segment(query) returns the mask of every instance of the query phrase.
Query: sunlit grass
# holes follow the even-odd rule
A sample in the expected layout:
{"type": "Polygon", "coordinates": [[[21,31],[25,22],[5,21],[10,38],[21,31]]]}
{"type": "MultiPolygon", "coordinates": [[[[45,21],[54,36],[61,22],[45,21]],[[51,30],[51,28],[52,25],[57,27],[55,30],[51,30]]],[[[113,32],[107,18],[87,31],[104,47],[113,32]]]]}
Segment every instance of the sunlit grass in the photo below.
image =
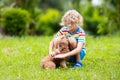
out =
{"type": "Polygon", "coordinates": [[[91,36],[87,36],[87,45],[86,43],[87,54],[83,60],[84,67],[76,69],[72,68],[64,69],[60,68],[53,70],[45,70],[40,67],[39,64],[43,57],[45,57],[48,53],[49,43],[52,38],[53,37],[42,36],[40,37],[20,37],[22,38],[14,37],[0,37],[0,80],[119,80],[120,78],[120,37],[118,36],[97,37],[95,38],[91,36]]]}

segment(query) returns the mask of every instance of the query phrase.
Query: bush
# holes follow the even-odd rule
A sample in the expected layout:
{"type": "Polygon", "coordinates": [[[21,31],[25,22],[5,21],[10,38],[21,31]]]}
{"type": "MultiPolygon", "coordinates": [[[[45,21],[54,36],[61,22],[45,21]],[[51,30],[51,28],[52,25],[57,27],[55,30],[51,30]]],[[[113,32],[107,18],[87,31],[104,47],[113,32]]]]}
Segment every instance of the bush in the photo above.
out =
{"type": "Polygon", "coordinates": [[[19,8],[8,8],[4,9],[4,11],[2,13],[3,22],[4,28],[7,34],[11,35],[14,36],[12,35],[17,36],[21,36],[26,34],[27,32],[30,20],[30,14],[25,10],[23,10],[19,8]]]}
{"type": "Polygon", "coordinates": [[[108,25],[107,27],[108,23],[108,20],[105,16],[101,15],[100,14],[98,10],[94,10],[92,15],[91,16],[93,17],[85,17],[85,29],[89,31],[91,33],[95,35],[98,34],[96,35],[101,34],[107,34],[108,32],[108,25]]]}
{"type": "Polygon", "coordinates": [[[45,14],[41,14],[38,18],[36,32],[37,30],[37,34],[42,35],[51,35],[60,28],[57,27],[59,26],[60,18],[60,12],[58,10],[52,9],[48,9],[45,14]]]}
{"type": "Polygon", "coordinates": [[[32,15],[31,15],[31,22],[30,22],[28,33],[29,35],[36,35],[36,23],[39,16],[40,15],[44,12],[40,9],[36,7],[34,8],[34,11],[32,12],[32,15]],[[34,13],[33,13],[34,12],[34,13]]]}

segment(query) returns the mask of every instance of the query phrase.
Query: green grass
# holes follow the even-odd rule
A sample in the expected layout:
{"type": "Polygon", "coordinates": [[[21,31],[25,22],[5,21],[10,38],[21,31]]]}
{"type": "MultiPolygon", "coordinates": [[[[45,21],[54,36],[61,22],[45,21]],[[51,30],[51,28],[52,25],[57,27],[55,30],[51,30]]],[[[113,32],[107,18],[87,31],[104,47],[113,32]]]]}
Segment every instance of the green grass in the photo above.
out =
{"type": "Polygon", "coordinates": [[[113,36],[115,37],[110,36],[98,37],[95,38],[91,36],[87,36],[87,45],[86,43],[87,54],[83,60],[84,67],[75,69],[73,68],[68,68],[66,69],[60,68],[53,70],[45,70],[41,68],[39,64],[43,57],[44,58],[48,53],[49,43],[52,38],[52,37],[43,36],[41,37],[24,37],[20,38],[16,37],[0,37],[0,80],[119,80],[120,78],[120,37],[118,36],[113,36]]]}

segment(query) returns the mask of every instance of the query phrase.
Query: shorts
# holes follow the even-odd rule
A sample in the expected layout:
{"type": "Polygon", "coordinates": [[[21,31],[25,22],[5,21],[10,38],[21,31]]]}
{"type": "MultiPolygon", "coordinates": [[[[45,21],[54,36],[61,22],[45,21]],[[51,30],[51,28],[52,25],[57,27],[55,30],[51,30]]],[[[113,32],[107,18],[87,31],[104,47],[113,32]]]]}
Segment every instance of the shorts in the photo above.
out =
{"type": "MultiPolygon", "coordinates": [[[[80,52],[80,59],[83,60],[84,56],[85,58],[86,53],[85,49],[82,49],[80,52]]],[[[71,56],[68,60],[68,62],[75,62],[76,60],[75,56],[71,56]]]]}

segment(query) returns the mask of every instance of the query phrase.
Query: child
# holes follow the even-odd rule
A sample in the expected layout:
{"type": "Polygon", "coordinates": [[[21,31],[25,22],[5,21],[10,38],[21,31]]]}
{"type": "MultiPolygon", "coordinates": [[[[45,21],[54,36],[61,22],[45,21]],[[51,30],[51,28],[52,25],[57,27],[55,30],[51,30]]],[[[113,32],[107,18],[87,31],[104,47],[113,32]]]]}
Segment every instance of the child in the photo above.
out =
{"type": "Polygon", "coordinates": [[[71,51],[65,54],[61,54],[55,55],[54,51],[53,50],[54,44],[53,46],[53,41],[50,42],[49,53],[50,54],[55,58],[61,58],[70,57],[68,61],[71,62],[75,62],[74,66],[72,66],[76,68],[78,67],[82,67],[83,65],[81,60],[83,59],[86,53],[85,48],[85,33],[81,27],[80,27],[82,24],[83,20],[81,15],[75,10],[70,10],[66,12],[62,18],[61,22],[61,26],[62,25],[64,26],[57,32],[59,33],[57,33],[55,38],[59,37],[61,35],[66,35],[68,39],[69,43],[69,47],[71,51]]]}

